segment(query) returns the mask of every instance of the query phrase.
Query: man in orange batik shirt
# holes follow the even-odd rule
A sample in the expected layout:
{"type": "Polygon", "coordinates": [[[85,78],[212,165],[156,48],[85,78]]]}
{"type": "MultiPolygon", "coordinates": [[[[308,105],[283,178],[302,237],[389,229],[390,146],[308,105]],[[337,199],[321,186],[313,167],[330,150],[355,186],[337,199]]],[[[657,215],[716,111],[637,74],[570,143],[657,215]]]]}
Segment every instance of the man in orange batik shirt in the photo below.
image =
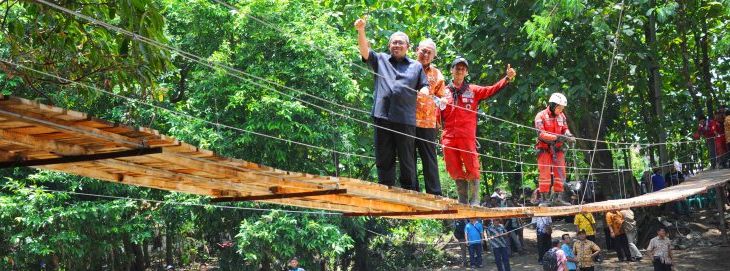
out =
{"type": "Polygon", "coordinates": [[[441,191],[437,159],[436,144],[431,142],[437,142],[439,113],[438,104],[443,104],[447,101],[441,100],[446,96],[444,78],[440,70],[434,67],[431,63],[437,54],[436,46],[433,40],[429,39],[425,39],[419,43],[417,50],[417,59],[422,65],[429,83],[430,89],[429,95],[419,94],[417,98],[416,111],[416,134],[417,138],[415,141],[416,153],[421,159],[426,191],[428,194],[441,195],[441,191]]]}

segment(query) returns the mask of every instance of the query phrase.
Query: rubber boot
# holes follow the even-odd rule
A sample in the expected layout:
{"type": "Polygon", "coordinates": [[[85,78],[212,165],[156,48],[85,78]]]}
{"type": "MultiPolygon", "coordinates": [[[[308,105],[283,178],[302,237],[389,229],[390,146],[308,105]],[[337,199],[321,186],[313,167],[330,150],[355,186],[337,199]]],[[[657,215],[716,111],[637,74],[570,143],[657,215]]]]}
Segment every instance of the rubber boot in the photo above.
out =
{"type": "Polygon", "coordinates": [[[538,206],[545,207],[550,205],[550,201],[549,201],[547,196],[546,193],[540,193],[539,195],[538,206]]]}
{"type": "Polygon", "coordinates": [[[468,196],[468,181],[458,179],[460,180],[455,180],[456,185],[457,189],[458,199],[459,203],[463,204],[467,204],[469,203],[468,196]]]}
{"type": "Polygon", "coordinates": [[[560,197],[561,193],[562,192],[551,192],[550,199],[550,206],[569,206],[573,205],[565,201],[560,197]]]}
{"type": "Polygon", "coordinates": [[[469,184],[470,203],[471,206],[478,206],[480,205],[479,192],[479,180],[471,180],[470,179],[469,184]]]}

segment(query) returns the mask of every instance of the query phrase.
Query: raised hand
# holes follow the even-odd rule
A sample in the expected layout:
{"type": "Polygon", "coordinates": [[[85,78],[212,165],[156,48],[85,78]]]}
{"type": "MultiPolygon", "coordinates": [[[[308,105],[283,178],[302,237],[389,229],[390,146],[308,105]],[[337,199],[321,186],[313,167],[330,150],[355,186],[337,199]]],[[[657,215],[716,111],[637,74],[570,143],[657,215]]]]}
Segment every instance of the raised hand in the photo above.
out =
{"type": "Polygon", "coordinates": [[[513,80],[516,76],[517,75],[516,71],[513,68],[512,69],[510,64],[508,64],[507,67],[506,73],[509,80],[513,80]]]}
{"type": "Polygon", "coordinates": [[[354,23],[354,27],[359,31],[363,31],[365,28],[366,23],[366,19],[365,17],[357,19],[354,23]]]}

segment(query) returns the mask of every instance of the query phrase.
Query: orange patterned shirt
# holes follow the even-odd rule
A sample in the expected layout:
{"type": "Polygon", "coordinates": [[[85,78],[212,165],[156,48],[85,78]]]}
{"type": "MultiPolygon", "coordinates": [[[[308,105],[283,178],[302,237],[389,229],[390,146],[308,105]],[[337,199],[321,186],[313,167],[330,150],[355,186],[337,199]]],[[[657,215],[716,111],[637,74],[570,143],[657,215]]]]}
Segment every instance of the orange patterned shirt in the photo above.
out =
{"type": "Polygon", "coordinates": [[[432,96],[443,97],[446,95],[445,90],[445,81],[442,73],[431,65],[428,67],[423,67],[429,84],[430,96],[426,96],[419,93],[417,97],[416,114],[416,126],[420,128],[436,128],[437,126],[439,115],[439,110],[432,96]]]}

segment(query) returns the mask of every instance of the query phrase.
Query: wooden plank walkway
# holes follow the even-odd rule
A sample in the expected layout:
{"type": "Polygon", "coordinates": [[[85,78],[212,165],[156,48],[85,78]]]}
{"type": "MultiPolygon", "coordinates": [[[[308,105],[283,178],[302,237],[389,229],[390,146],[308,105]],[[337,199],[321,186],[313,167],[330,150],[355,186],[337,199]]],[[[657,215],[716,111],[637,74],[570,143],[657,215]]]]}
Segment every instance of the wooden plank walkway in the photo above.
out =
{"type": "Polygon", "coordinates": [[[393,218],[412,219],[426,218],[449,219],[475,217],[487,218],[525,216],[553,216],[573,214],[582,211],[598,211],[654,205],[683,198],[722,184],[730,180],[730,170],[704,172],[680,185],[639,197],[588,204],[582,206],[493,208],[471,207],[450,199],[350,178],[340,178],[285,171],[241,160],[219,156],[211,151],[198,148],[162,134],[158,131],[142,127],[131,127],[98,119],[84,113],[47,105],[21,98],[0,95],[0,163],[22,165],[24,161],[72,157],[77,161],[85,156],[96,157],[105,153],[126,153],[130,150],[161,148],[161,152],[139,155],[127,155],[110,159],[94,159],[86,161],[35,166],[39,168],[58,171],[112,182],[221,198],[239,197],[244,198],[272,195],[261,202],[348,213],[361,214],[398,214],[393,218]],[[313,195],[288,199],[284,194],[313,195]],[[321,192],[330,190],[338,193],[321,192]]]}

